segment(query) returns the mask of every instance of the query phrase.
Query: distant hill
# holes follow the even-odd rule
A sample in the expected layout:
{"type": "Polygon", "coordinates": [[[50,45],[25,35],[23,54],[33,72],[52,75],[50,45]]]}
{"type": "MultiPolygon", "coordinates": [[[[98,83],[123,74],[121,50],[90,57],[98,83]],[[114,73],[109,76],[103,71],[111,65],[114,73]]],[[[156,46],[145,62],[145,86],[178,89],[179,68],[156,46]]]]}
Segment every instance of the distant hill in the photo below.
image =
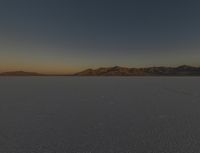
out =
{"type": "Polygon", "coordinates": [[[137,68],[130,68],[117,66],[113,67],[104,67],[96,69],[87,69],[81,72],[76,73],[71,75],[63,74],[43,74],[35,72],[17,71],[13,71],[0,73],[0,76],[200,76],[200,67],[194,67],[186,65],[181,65],[183,66],[175,67],[157,67],[137,68]]]}
{"type": "Polygon", "coordinates": [[[0,76],[46,76],[44,74],[36,73],[37,72],[32,72],[18,71],[9,71],[11,72],[6,72],[0,73],[0,76]]]}
{"type": "Polygon", "coordinates": [[[100,68],[96,69],[88,69],[81,72],[74,74],[77,76],[200,76],[200,67],[195,67],[184,65],[177,67],[157,67],[139,68],[129,68],[117,66],[113,67],[100,68]]]}

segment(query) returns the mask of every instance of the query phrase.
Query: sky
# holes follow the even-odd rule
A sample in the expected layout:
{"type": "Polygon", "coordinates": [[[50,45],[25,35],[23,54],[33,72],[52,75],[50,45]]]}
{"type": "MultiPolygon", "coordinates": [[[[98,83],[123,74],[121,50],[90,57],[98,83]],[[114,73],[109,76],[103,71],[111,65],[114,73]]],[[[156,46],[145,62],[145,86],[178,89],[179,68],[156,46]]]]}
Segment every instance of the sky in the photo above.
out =
{"type": "Polygon", "coordinates": [[[176,66],[185,64],[195,66],[200,66],[200,0],[0,0],[0,72],[17,70],[30,71],[35,71],[45,73],[72,73],[83,70],[87,68],[93,68],[113,66],[139,67],[160,66],[176,66]]]}

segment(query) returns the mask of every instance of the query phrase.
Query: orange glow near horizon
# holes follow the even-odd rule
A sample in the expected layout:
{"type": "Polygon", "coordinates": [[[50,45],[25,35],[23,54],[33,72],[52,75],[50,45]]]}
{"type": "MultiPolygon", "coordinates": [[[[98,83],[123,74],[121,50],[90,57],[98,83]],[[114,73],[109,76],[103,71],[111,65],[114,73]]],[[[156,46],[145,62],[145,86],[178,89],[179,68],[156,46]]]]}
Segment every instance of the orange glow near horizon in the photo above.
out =
{"type": "Polygon", "coordinates": [[[51,59],[53,58],[47,59],[43,57],[35,58],[34,57],[30,55],[30,57],[27,56],[23,57],[25,56],[17,57],[20,55],[13,55],[11,56],[7,55],[3,56],[5,57],[0,57],[0,73],[2,72],[17,71],[21,71],[34,72],[46,74],[72,74],[82,70],[82,68],[78,66],[73,66],[69,64],[67,64],[63,61],[58,59],[51,59]]]}
{"type": "Polygon", "coordinates": [[[21,66],[23,67],[11,66],[7,66],[9,67],[3,67],[5,68],[0,67],[0,73],[4,72],[17,71],[35,72],[45,74],[71,74],[75,73],[79,71],[81,71],[81,68],[80,70],[76,69],[68,68],[53,68],[53,69],[41,67],[40,68],[32,67],[27,67],[23,66],[25,67],[21,66]]]}
{"type": "Polygon", "coordinates": [[[35,72],[39,73],[48,74],[72,74],[77,72],[81,70],[81,68],[77,68],[76,66],[76,68],[64,66],[58,65],[51,65],[47,66],[43,65],[34,65],[22,64],[24,65],[18,64],[19,65],[11,64],[1,64],[0,67],[0,72],[18,71],[20,71],[35,72]]]}
{"type": "Polygon", "coordinates": [[[84,53],[86,54],[73,55],[65,53],[61,53],[61,51],[57,54],[45,52],[40,51],[36,52],[33,51],[29,53],[25,51],[21,51],[18,49],[5,50],[1,51],[0,62],[0,72],[17,71],[21,71],[34,72],[46,74],[72,74],[89,68],[110,67],[114,66],[131,67],[136,67],[136,68],[140,67],[163,66],[167,66],[174,67],[182,65],[200,66],[199,63],[199,52],[196,50],[192,51],[195,53],[186,53],[181,55],[174,53],[163,54],[165,53],[157,53],[155,54],[149,53],[144,56],[142,55],[134,55],[130,56],[125,54],[118,54],[116,53],[99,55],[101,54],[94,54],[84,53]]]}

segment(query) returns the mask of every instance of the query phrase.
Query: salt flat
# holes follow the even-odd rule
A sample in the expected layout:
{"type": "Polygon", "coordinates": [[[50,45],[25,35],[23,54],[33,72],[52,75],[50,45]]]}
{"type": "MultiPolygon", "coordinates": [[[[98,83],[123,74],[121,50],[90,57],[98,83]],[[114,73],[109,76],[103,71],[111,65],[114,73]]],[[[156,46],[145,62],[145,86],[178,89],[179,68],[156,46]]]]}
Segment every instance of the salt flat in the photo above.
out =
{"type": "Polygon", "coordinates": [[[195,153],[200,152],[200,78],[196,77],[0,77],[0,153],[100,153],[195,153]]]}

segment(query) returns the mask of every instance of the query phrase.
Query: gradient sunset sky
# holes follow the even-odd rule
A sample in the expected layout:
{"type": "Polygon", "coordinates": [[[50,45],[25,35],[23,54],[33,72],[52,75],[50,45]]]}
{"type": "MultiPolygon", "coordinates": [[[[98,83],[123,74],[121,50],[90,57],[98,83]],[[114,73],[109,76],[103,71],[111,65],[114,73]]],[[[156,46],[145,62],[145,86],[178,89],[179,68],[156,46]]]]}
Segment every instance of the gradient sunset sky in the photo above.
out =
{"type": "Polygon", "coordinates": [[[73,73],[88,68],[92,68],[112,66],[142,67],[155,66],[176,66],[184,64],[196,66],[200,66],[200,0],[100,0],[0,0],[0,72],[18,70],[29,71],[33,71],[45,73],[73,73]]]}

